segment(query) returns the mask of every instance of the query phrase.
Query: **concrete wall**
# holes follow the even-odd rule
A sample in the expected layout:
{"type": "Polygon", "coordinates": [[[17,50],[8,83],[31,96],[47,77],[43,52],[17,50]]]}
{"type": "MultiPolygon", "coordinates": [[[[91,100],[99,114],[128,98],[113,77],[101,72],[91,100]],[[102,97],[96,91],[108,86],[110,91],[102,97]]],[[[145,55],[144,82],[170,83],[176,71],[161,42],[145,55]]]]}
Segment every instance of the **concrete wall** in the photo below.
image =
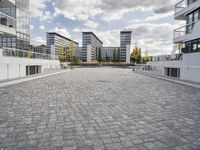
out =
{"type": "Polygon", "coordinates": [[[179,61],[162,61],[152,62],[148,62],[147,65],[149,65],[154,69],[153,71],[161,75],[165,75],[165,73],[164,69],[167,68],[180,68],[180,79],[186,80],[194,82],[199,82],[200,84],[200,52],[196,53],[183,54],[183,60],[179,61]]]}
{"type": "Polygon", "coordinates": [[[131,47],[132,49],[131,45],[126,45],[126,63],[130,63],[130,59],[131,47]]]}
{"type": "Polygon", "coordinates": [[[45,69],[59,69],[60,67],[60,62],[57,60],[53,60],[35,59],[28,58],[14,57],[6,57],[1,55],[1,49],[0,52],[0,81],[2,80],[15,79],[13,78],[25,77],[26,75],[26,66],[34,66],[38,65],[41,66],[42,73],[43,73],[45,69]]]}
{"type": "Polygon", "coordinates": [[[91,45],[87,45],[87,62],[91,62],[92,60],[92,53],[91,55],[92,51],[92,46],[91,45]]]}

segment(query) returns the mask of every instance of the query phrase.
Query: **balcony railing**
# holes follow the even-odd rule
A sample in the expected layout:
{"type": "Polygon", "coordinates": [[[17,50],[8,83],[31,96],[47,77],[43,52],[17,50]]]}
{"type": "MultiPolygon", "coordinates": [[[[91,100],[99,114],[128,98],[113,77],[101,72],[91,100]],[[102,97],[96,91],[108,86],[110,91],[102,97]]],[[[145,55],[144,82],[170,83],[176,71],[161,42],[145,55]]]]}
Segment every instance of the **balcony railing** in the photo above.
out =
{"type": "Polygon", "coordinates": [[[7,27],[16,29],[16,19],[1,12],[0,13],[0,25],[7,26],[7,27]]]}
{"type": "Polygon", "coordinates": [[[47,59],[49,60],[54,59],[58,59],[58,57],[52,58],[51,55],[42,53],[38,53],[30,51],[19,50],[17,49],[11,48],[7,48],[3,47],[2,50],[3,54],[2,52],[3,56],[21,57],[24,58],[40,59],[47,59]]]}
{"type": "Polygon", "coordinates": [[[175,13],[180,11],[186,7],[187,7],[187,1],[185,0],[181,0],[180,2],[175,5],[175,13]]]}
{"type": "Polygon", "coordinates": [[[197,22],[200,22],[198,21],[191,23],[181,27],[174,30],[174,38],[176,38],[184,36],[187,34],[188,34],[192,33],[194,26],[197,22]]]}
{"type": "Polygon", "coordinates": [[[195,3],[196,2],[200,0],[182,0],[176,4],[175,7],[175,13],[176,13],[180,11],[185,8],[191,4],[195,3]]]}

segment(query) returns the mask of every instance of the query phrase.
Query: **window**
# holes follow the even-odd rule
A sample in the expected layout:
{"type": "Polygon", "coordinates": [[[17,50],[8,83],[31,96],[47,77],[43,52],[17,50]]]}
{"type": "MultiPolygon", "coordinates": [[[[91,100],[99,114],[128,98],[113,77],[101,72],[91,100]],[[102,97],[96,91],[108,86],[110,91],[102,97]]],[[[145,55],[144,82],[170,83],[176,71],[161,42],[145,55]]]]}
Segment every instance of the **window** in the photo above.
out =
{"type": "Polygon", "coordinates": [[[198,41],[197,47],[199,52],[200,52],[200,38],[198,41]]]}
{"type": "Polygon", "coordinates": [[[187,18],[187,24],[189,24],[193,22],[193,13],[192,13],[188,15],[187,18]]]}
{"type": "Polygon", "coordinates": [[[197,42],[199,41],[196,40],[192,42],[192,52],[197,52],[197,42]]]}
{"type": "Polygon", "coordinates": [[[187,51],[189,54],[192,50],[192,43],[190,42],[188,42],[188,47],[187,51]]]}
{"type": "Polygon", "coordinates": [[[199,10],[198,10],[194,12],[194,21],[192,22],[195,22],[199,20],[199,10]]]}

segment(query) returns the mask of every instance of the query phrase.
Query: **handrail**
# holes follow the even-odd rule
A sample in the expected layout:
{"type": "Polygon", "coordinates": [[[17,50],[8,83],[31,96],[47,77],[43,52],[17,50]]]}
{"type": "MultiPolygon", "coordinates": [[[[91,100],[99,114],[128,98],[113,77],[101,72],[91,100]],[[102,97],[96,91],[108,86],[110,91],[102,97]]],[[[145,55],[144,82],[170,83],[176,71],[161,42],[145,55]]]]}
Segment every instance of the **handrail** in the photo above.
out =
{"type": "Polygon", "coordinates": [[[176,4],[175,7],[175,12],[179,12],[180,11],[186,7],[187,7],[187,3],[186,0],[182,0],[176,4]]]}
{"type": "Polygon", "coordinates": [[[16,18],[13,18],[13,17],[6,14],[0,11],[0,15],[1,14],[11,19],[16,20],[16,18]]]}
{"type": "MultiPolygon", "coordinates": [[[[174,30],[174,38],[180,37],[180,36],[184,36],[186,34],[190,34],[188,33],[187,32],[187,27],[195,24],[200,21],[200,20],[193,22],[185,25],[174,30]],[[177,32],[178,34],[176,34],[177,32]],[[179,35],[177,36],[175,35],[179,35]],[[182,29],[183,29],[183,30],[182,31],[182,29]]],[[[193,29],[192,28],[192,30],[193,30],[193,29]]]]}
{"type": "MultiPolygon", "coordinates": [[[[55,58],[51,57],[53,56],[48,54],[43,53],[39,53],[30,51],[21,50],[12,48],[3,47],[1,48],[3,52],[3,56],[11,56],[16,57],[31,58],[37,58],[41,59],[41,58],[45,59],[49,59],[50,60],[55,58]]],[[[56,60],[58,57],[55,57],[56,60]]]]}

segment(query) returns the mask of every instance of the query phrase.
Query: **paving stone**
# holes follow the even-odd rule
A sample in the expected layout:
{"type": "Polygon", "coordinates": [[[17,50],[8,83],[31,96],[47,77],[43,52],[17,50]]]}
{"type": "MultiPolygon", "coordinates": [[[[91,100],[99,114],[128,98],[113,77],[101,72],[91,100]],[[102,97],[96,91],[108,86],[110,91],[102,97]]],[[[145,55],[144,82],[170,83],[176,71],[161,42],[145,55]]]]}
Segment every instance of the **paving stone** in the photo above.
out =
{"type": "Polygon", "coordinates": [[[200,94],[199,89],[194,88],[134,73],[130,69],[110,68],[78,68],[69,72],[36,80],[18,84],[7,87],[0,88],[0,150],[11,149],[26,149],[33,150],[37,149],[70,150],[84,149],[101,150],[123,149],[138,150],[154,150],[177,149],[198,150],[200,146],[200,104],[199,100],[200,94]]]}

